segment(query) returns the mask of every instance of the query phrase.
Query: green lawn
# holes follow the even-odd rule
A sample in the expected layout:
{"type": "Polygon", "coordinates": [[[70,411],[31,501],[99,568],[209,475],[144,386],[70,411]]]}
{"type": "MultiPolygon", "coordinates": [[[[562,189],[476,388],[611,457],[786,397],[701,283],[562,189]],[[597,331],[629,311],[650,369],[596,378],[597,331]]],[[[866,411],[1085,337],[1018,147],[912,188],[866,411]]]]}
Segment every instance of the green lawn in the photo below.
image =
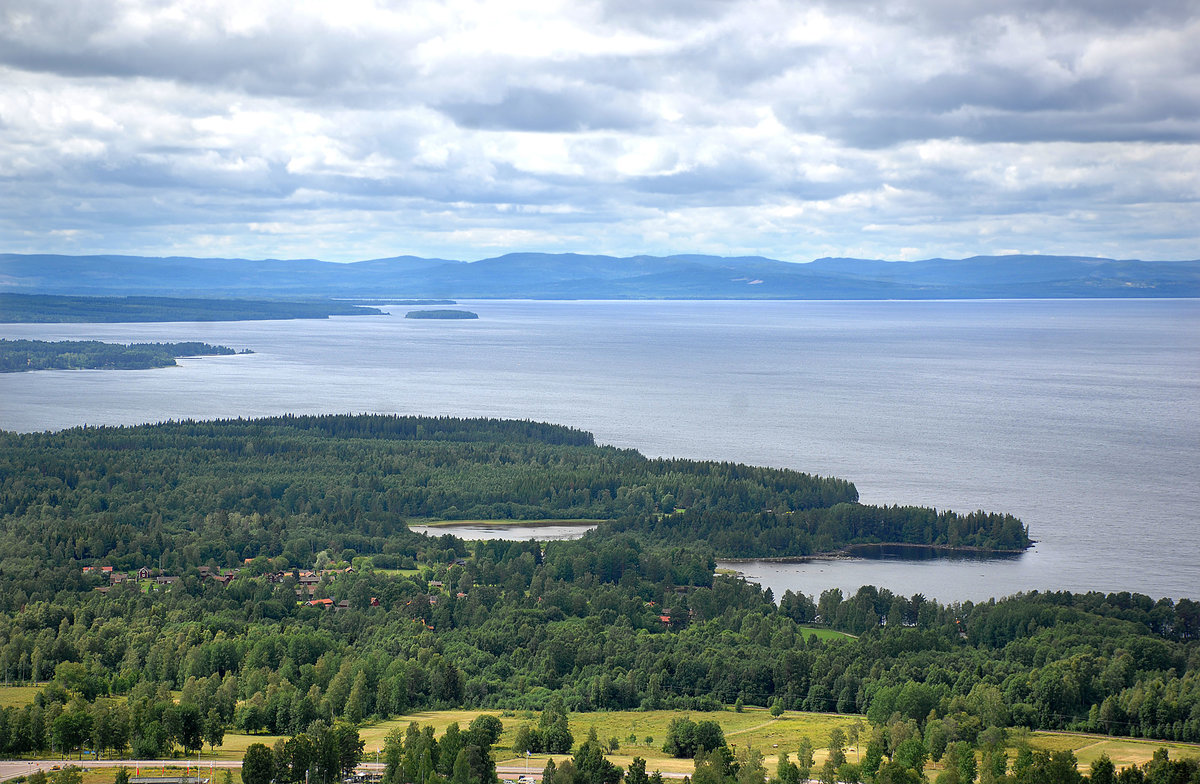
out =
{"type": "Polygon", "coordinates": [[[374,568],[374,573],[385,575],[391,577],[407,577],[421,574],[418,568],[409,569],[388,569],[374,568]]]}

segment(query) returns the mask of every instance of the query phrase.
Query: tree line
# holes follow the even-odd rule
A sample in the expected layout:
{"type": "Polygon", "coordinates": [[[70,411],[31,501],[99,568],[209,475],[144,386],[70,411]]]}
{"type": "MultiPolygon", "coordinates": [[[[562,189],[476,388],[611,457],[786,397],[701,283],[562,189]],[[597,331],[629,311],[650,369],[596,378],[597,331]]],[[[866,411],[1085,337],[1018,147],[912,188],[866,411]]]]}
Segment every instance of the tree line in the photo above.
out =
{"type": "Polygon", "coordinates": [[[97,341],[62,341],[14,340],[0,339],[0,372],[15,372],[51,369],[147,369],[176,366],[176,357],[228,355],[236,353],[232,348],[196,342],[114,344],[97,341]]]}

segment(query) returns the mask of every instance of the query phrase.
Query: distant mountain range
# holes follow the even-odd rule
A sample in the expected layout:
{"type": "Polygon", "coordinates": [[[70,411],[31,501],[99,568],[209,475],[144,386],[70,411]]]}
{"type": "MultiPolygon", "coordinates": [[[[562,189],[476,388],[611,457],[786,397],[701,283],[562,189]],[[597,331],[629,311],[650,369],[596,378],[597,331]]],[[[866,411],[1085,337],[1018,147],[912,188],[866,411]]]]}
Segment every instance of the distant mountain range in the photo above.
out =
{"type": "Polygon", "coordinates": [[[905,262],[827,257],[803,264],[760,257],[723,257],[695,255],[617,257],[573,254],[514,253],[472,262],[406,256],[349,263],[297,260],[204,259],[181,257],[87,256],[0,254],[0,293],[134,296],[296,298],[619,299],[862,299],[1200,297],[1200,261],[1150,261],[1058,256],[1009,255],[905,262]]]}

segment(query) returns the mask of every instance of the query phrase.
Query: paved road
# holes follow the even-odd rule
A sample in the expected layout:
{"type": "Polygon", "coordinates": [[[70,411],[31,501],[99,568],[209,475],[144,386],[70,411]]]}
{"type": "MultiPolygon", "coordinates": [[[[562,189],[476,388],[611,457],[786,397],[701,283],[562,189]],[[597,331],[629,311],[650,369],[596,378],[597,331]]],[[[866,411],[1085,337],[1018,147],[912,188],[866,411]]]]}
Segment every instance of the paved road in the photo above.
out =
{"type": "MultiPolygon", "coordinates": [[[[186,762],[182,760],[113,760],[46,760],[24,761],[0,760],[0,782],[31,774],[39,769],[49,773],[53,768],[71,765],[89,769],[127,767],[132,774],[139,769],[143,775],[154,775],[161,772],[163,768],[182,769],[186,762]]],[[[516,781],[518,777],[528,775],[533,781],[540,782],[542,778],[541,768],[530,766],[526,775],[526,767],[522,765],[499,765],[496,770],[501,779],[516,781]]],[[[203,760],[201,764],[202,772],[210,769],[241,768],[241,760],[203,760]]],[[[384,765],[380,763],[362,763],[357,768],[362,771],[383,771],[384,765]]],[[[683,773],[663,773],[663,778],[676,779],[685,778],[683,773]]]]}

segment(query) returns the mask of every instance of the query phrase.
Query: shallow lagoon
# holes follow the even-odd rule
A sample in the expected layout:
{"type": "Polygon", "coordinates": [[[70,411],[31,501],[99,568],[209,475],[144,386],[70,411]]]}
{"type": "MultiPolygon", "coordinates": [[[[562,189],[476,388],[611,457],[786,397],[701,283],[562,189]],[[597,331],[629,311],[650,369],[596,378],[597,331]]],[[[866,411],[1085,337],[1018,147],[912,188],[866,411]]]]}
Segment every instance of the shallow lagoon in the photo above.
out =
{"type": "Polygon", "coordinates": [[[595,524],[581,525],[539,524],[527,525],[511,524],[462,523],[458,524],[424,525],[409,525],[411,531],[432,536],[451,534],[468,541],[501,539],[501,540],[524,541],[534,540],[541,541],[570,540],[581,538],[587,531],[595,528],[595,524]]]}
{"type": "MultiPolygon", "coordinates": [[[[817,598],[826,589],[839,588],[847,598],[862,585],[886,586],[895,593],[906,596],[918,593],[943,602],[972,600],[977,601],[1027,590],[1025,580],[1037,578],[1019,565],[1024,554],[988,556],[977,553],[955,553],[925,548],[893,548],[868,546],[860,549],[857,557],[846,556],[780,560],[752,559],[718,560],[717,570],[735,572],[749,580],[770,588],[777,600],[787,589],[817,598]]],[[[466,523],[410,526],[413,531],[434,536],[449,533],[469,541],[479,540],[548,541],[579,539],[595,525],[539,525],[466,523]]]]}

